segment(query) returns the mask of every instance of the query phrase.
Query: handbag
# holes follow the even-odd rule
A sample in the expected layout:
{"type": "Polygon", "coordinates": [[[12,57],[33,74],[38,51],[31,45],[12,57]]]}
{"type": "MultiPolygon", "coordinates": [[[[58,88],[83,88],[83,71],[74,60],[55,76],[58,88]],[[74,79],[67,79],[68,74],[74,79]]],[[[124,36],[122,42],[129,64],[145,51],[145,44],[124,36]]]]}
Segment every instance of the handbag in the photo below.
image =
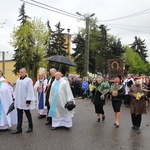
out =
{"type": "Polygon", "coordinates": [[[70,101],[65,104],[65,108],[69,110],[69,111],[73,110],[76,106],[73,101],[70,101]]]}

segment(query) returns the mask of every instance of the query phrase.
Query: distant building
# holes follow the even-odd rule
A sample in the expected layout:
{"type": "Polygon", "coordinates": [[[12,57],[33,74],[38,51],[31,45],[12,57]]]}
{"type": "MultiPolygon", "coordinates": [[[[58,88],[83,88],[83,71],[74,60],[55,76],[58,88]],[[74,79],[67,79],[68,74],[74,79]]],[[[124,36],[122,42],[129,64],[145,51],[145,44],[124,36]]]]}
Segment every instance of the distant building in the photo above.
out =
{"type": "MultiPolygon", "coordinates": [[[[14,70],[14,66],[15,62],[12,58],[11,60],[5,60],[5,64],[4,62],[5,67],[5,72],[4,76],[6,79],[8,81],[12,83],[12,82],[16,82],[16,80],[17,80],[19,76],[14,74],[13,73],[12,71],[14,70]]],[[[3,63],[1,60],[0,62],[0,70],[4,71],[3,70],[3,63]]]]}

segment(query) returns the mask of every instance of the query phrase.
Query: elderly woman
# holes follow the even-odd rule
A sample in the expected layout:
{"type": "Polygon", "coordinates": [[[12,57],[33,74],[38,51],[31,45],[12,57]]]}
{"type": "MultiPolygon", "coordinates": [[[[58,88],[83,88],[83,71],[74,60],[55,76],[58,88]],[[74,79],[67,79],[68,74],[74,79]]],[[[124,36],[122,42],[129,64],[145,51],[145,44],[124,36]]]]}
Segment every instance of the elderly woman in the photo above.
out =
{"type": "Polygon", "coordinates": [[[130,109],[132,122],[133,126],[132,129],[137,130],[139,130],[140,124],[141,126],[142,114],[146,114],[146,107],[145,96],[146,96],[143,92],[141,88],[140,82],[140,78],[137,78],[133,80],[135,80],[135,85],[133,85],[130,89],[129,93],[131,97],[131,107],[130,109]]]}
{"type": "Polygon", "coordinates": [[[115,78],[114,82],[111,86],[111,90],[110,94],[112,95],[112,104],[114,112],[115,117],[115,121],[114,125],[116,126],[117,129],[119,127],[120,119],[120,110],[121,106],[124,93],[125,93],[124,86],[121,81],[121,76],[119,75],[118,74],[115,78]]]}
{"type": "Polygon", "coordinates": [[[97,115],[97,122],[100,122],[100,115],[102,115],[102,121],[106,120],[105,119],[105,114],[103,108],[103,107],[105,104],[105,99],[102,99],[102,93],[100,89],[101,89],[103,80],[103,77],[98,77],[97,80],[97,86],[95,95],[94,99],[94,103],[93,101],[95,108],[95,112],[97,115]]]}

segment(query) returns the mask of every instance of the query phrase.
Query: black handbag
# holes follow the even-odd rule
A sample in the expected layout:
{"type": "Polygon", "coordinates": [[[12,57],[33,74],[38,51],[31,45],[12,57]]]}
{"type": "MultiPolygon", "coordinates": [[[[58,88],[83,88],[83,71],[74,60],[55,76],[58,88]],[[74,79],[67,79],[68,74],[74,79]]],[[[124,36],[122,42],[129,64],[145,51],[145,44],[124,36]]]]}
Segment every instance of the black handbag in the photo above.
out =
{"type": "Polygon", "coordinates": [[[70,101],[65,104],[65,108],[69,110],[69,111],[73,110],[76,106],[73,101],[70,101]]]}

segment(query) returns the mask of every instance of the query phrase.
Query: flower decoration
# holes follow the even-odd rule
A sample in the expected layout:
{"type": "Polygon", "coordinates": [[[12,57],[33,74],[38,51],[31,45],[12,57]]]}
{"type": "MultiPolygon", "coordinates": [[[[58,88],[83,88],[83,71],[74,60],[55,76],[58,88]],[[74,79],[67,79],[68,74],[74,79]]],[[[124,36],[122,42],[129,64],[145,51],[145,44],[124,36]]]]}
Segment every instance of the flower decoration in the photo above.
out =
{"type": "Polygon", "coordinates": [[[135,94],[136,100],[140,100],[141,98],[144,94],[140,92],[138,92],[135,94]]]}

